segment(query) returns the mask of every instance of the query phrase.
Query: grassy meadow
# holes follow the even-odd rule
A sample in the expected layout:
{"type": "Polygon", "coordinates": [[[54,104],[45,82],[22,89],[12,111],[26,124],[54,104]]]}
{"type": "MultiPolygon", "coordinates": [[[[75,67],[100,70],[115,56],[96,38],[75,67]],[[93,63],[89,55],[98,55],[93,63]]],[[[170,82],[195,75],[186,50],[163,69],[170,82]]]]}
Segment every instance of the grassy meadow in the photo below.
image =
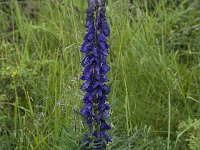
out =
{"type": "MultiPolygon", "coordinates": [[[[200,150],[200,2],[196,0],[141,0],[135,0],[133,4],[126,0],[109,0],[107,7],[107,16],[111,30],[109,55],[108,60],[111,69],[108,75],[109,79],[108,85],[112,88],[109,96],[110,112],[111,117],[110,122],[112,128],[109,133],[113,140],[108,146],[108,150],[200,150]]],[[[82,106],[82,99],[84,94],[80,90],[80,86],[83,82],[79,79],[82,73],[82,68],[80,63],[84,55],[79,51],[85,33],[84,24],[87,1],[81,0],[45,0],[31,1],[30,8],[26,8],[22,1],[13,0],[1,1],[0,0],[0,150],[76,150],[80,149],[85,128],[82,124],[82,118],[79,112],[82,106]]]]}

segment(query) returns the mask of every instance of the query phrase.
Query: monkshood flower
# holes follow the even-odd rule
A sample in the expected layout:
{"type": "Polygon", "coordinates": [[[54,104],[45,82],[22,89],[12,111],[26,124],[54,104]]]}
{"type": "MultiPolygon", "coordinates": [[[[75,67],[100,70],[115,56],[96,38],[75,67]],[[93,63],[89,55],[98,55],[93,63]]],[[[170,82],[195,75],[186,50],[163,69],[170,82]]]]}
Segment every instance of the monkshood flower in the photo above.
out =
{"type": "Polygon", "coordinates": [[[106,10],[104,6],[105,6],[105,0],[100,1],[100,3],[96,0],[89,0],[89,6],[86,11],[87,14],[85,26],[87,30],[87,32],[84,38],[84,42],[80,50],[83,53],[85,53],[85,56],[81,64],[84,68],[83,73],[81,79],[86,82],[81,86],[81,90],[85,93],[83,100],[84,104],[83,108],[79,111],[84,118],[84,123],[88,125],[89,132],[85,134],[84,143],[84,149],[100,150],[105,149],[108,142],[112,142],[107,132],[111,127],[106,121],[109,117],[108,112],[110,108],[107,102],[108,100],[106,96],[110,91],[109,87],[105,84],[108,80],[106,75],[110,69],[107,63],[106,58],[109,54],[108,50],[109,46],[107,43],[107,38],[110,34],[110,30],[108,24],[105,14],[106,10]]]}

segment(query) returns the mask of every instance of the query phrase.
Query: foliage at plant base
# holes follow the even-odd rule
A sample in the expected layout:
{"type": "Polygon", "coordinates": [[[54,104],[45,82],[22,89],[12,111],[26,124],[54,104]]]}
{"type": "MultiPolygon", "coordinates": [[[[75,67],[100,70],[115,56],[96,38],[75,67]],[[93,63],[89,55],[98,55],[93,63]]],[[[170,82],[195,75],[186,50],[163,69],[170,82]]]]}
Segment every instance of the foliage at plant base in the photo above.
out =
{"type": "Polygon", "coordinates": [[[179,146],[179,149],[183,149],[184,147],[190,150],[196,150],[200,149],[200,120],[194,119],[190,119],[190,118],[185,121],[180,122],[179,126],[178,127],[177,136],[178,134],[177,139],[178,140],[176,140],[179,146]]]}

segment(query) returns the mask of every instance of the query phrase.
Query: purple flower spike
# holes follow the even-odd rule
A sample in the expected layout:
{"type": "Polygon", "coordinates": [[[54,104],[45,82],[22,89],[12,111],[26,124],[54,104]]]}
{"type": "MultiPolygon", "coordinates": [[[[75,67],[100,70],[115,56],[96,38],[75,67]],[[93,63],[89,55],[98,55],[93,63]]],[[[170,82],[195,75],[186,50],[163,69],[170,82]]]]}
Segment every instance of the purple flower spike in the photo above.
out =
{"type": "Polygon", "coordinates": [[[110,93],[110,89],[105,83],[108,81],[107,74],[109,72],[110,68],[107,63],[106,58],[109,54],[108,50],[109,46],[107,43],[107,38],[110,34],[110,30],[108,24],[105,14],[106,10],[105,5],[106,0],[101,0],[100,3],[96,0],[89,0],[89,6],[86,11],[87,16],[85,26],[87,30],[86,35],[85,33],[84,41],[81,47],[80,51],[86,55],[81,63],[84,68],[82,77],[80,79],[85,81],[80,88],[85,94],[83,99],[84,105],[82,109],[81,108],[80,113],[84,118],[83,122],[87,124],[89,131],[85,136],[83,142],[87,142],[84,148],[86,148],[90,145],[93,145],[92,150],[101,150],[106,149],[107,143],[111,141],[110,137],[107,132],[111,127],[106,121],[110,117],[108,113],[110,108],[108,104],[106,95],[110,93]]]}

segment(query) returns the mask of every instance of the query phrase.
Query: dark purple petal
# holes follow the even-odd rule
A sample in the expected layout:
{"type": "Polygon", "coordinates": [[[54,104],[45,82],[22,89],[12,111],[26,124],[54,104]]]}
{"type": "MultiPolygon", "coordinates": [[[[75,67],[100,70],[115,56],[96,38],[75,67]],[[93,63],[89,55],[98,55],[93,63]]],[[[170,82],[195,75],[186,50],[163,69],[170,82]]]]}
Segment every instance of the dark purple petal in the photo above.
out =
{"type": "Polygon", "coordinates": [[[101,83],[98,81],[97,81],[91,86],[91,90],[93,90],[97,88],[97,85],[98,87],[101,83]]]}
{"type": "Polygon", "coordinates": [[[110,118],[110,115],[106,112],[104,112],[103,115],[104,116],[107,118],[110,118]]]}
{"type": "Polygon", "coordinates": [[[110,30],[109,26],[107,22],[107,21],[106,17],[104,21],[103,20],[101,27],[102,25],[102,31],[106,37],[110,36],[110,30]]]}
{"type": "Polygon", "coordinates": [[[81,63],[82,66],[85,67],[88,65],[93,57],[93,55],[89,54],[88,55],[87,54],[81,63]]]}
{"type": "Polygon", "coordinates": [[[83,100],[85,103],[88,102],[93,102],[93,98],[94,99],[91,92],[89,92],[85,94],[83,100]]]}
{"type": "Polygon", "coordinates": [[[99,108],[99,113],[102,114],[102,112],[106,111],[104,110],[109,110],[111,108],[109,106],[104,103],[103,103],[99,105],[98,110],[99,108]]]}
{"type": "Polygon", "coordinates": [[[106,8],[104,7],[103,6],[100,10],[100,13],[101,17],[105,17],[106,8]]]}
{"type": "Polygon", "coordinates": [[[93,16],[87,16],[86,20],[85,27],[88,28],[91,26],[94,26],[94,20],[93,16]]]}
{"type": "Polygon", "coordinates": [[[107,64],[103,64],[101,70],[102,73],[105,74],[110,70],[110,68],[107,64]]]}
{"type": "Polygon", "coordinates": [[[101,58],[101,63],[103,64],[107,64],[106,58],[105,57],[107,56],[102,55],[101,58]]]}
{"type": "Polygon", "coordinates": [[[100,42],[104,41],[102,42],[106,42],[107,41],[106,36],[102,33],[101,32],[98,36],[98,41],[100,42]]]}
{"type": "Polygon", "coordinates": [[[98,74],[100,70],[100,67],[97,65],[95,66],[95,70],[98,74]]]}
{"type": "Polygon", "coordinates": [[[95,66],[96,76],[96,80],[99,81],[100,81],[101,77],[100,71],[100,67],[97,65],[95,66]]]}
{"type": "Polygon", "coordinates": [[[94,56],[98,56],[98,53],[97,48],[93,47],[95,48],[92,49],[94,56]]]}
{"type": "Polygon", "coordinates": [[[95,90],[92,90],[91,94],[92,93],[91,95],[96,98],[97,90],[98,89],[93,89],[95,90]]]}
{"type": "Polygon", "coordinates": [[[102,89],[99,89],[98,92],[98,96],[101,97],[102,97],[103,94],[102,89]]]}
{"type": "Polygon", "coordinates": [[[104,95],[98,99],[99,103],[105,103],[107,101],[107,97],[104,95]]]}
{"type": "Polygon", "coordinates": [[[103,77],[103,82],[107,82],[108,80],[107,76],[105,74],[103,77]]]}
{"type": "Polygon", "coordinates": [[[85,103],[84,107],[85,107],[90,110],[91,110],[93,106],[92,102],[89,102],[85,103]]]}
{"type": "Polygon", "coordinates": [[[86,10],[87,16],[93,16],[94,14],[94,9],[92,7],[88,7],[86,10]]]}
{"type": "Polygon", "coordinates": [[[106,42],[100,42],[99,44],[99,48],[105,50],[106,50],[110,47],[109,46],[106,42]]]}
{"type": "Polygon", "coordinates": [[[86,34],[84,38],[84,40],[92,41],[94,39],[95,33],[91,32],[90,32],[86,34]]]}
{"type": "Polygon", "coordinates": [[[104,84],[102,87],[103,94],[106,95],[110,93],[110,89],[108,85],[104,84]]]}
{"type": "Polygon", "coordinates": [[[87,107],[83,107],[80,111],[81,115],[82,115],[87,118],[88,117],[90,116],[90,111],[87,107]]]}
{"type": "Polygon", "coordinates": [[[92,116],[96,121],[100,121],[101,119],[101,117],[94,114],[92,114],[92,116]]]}
{"type": "Polygon", "coordinates": [[[91,83],[91,80],[87,80],[82,86],[81,84],[81,90],[84,91],[85,91],[85,89],[89,87],[91,83]]]}
{"type": "Polygon", "coordinates": [[[104,132],[103,134],[104,140],[105,138],[107,142],[112,142],[111,138],[110,137],[107,132],[104,132]]]}
{"type": "Polygon", "coordinates": [[[95,33],[95,29],[94,25],[90,25],[88,29],[88,33],[95,33]]]}
{"type": "Polygon", "coordinates": [[[84,42],[82,46],[81,47],[80,51],[83,53],[88,53],[93,47],[92,43],[88,42],[84,42]]]}
{"type": "Polygon", "coordinates": [[[102,122],[101,127],[100,125],[100,129],[104,131],[105,130],[110,130],[111,127],[105,122],[102,122]]]}
{"type": "Polygon", "coordinates": [[[96,78],[94,78],[98,81],[102,80],[101,79],[101,75],[98,73],[97,75],[96,73],[96,78]]]}
{"type": "Polygon", "coordinates": [[[110,31],[109,27],[105,24],[106,25],[102,25],[103,27],[102,31],[105,35],[106,37],[110,36],[110,31]]]}
{"type": "Polygon", "coordinates": [[[88,80],[89,78],[90,77],[83,76],[82,75],[80,79],[83,80],[88,80]]]}
{"type": "Polygon", "coordinates": [[[102,51],[103,55],[108,56],[109,54],[107,49],[106,49],[102,51]]]}
{"type": "Polygon", "coordinates": [[[85,70],[83,71],[83,75],[88,78],[91,77],[91,76],[93,73],[94,66],[90,65],[89,64],[86,68],[85,66],[85,70]]]}

